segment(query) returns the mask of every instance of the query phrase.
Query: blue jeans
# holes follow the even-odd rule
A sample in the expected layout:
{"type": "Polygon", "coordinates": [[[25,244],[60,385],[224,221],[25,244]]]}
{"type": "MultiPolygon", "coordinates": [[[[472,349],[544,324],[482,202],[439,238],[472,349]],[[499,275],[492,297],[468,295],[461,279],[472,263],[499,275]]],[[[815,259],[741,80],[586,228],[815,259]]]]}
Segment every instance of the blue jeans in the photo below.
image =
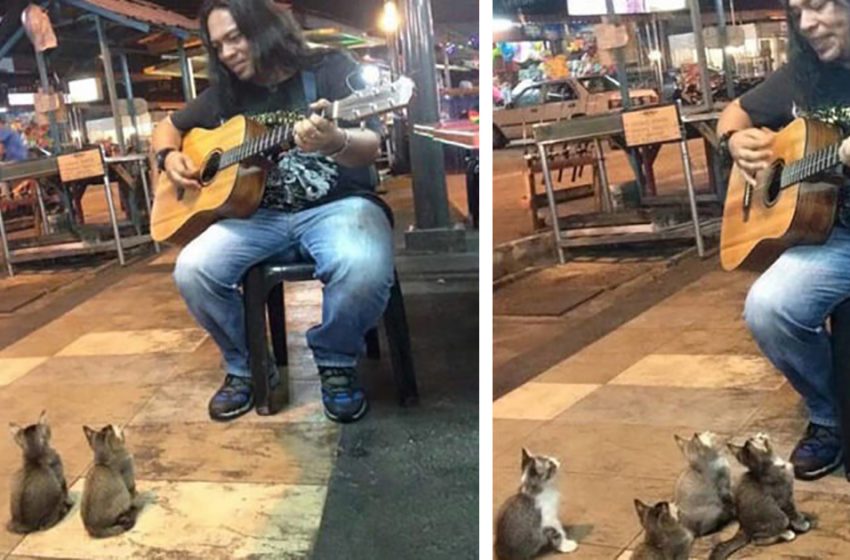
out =
{"type": "Polygon", "coordinates": [[[307,341],[319,367],[351,367],[355,365],[367,331],[377,325],[386,305],[394,279],[392,232],[388,217],[376,203],[361,197],[350,197],[294,213],[261,208],[248,219],[227,219],[215,223],[185,247],[178,256],[174,273],[176,284],[191,313],[200,325],[209,332],[221,350],[227,373],[249,378],[248,356],[240,285],[245,274],[255,264],[269,260],[282,263],[311,259],[316,262],[316,277],[324,283],[322,322],[307,331],[307,341]]]}
{"type": "Polygon", "coordinates": [[[825,321],[837,305],[850,296],[850,230],[837,224],[826,243],[822,245],[793,247],[785,252],[752,286],[746,300],[744,315],[748,326],[761,349],[774,366],[782,372],[807,404],[811,422],[836,428],[839,424],[835,398],[830,337],[825,328],[825,321]]]}

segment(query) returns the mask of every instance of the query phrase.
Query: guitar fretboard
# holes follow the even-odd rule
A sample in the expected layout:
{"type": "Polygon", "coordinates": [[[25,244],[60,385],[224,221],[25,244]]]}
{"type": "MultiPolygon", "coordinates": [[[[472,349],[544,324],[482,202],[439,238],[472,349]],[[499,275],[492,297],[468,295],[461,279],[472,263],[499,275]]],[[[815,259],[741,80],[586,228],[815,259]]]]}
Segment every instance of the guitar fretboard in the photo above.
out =
{"type": "Polygon", "coordinates": [[[781,179],[781,189],[803,181],[837,166],[840,162],[839,155],[840,144],[834,144],[827,147],[809,154],[797,161],[785,167],[782,172],[781,179]]]}
{"type": "Polygon", "coordinates": [[[269,150],[273,147],[291,141],[292,131],[293,125],[287,124],[275,128],[234,148],[223,153],[220,167],[223,168],[236,164],[248,158],[259,155],[269,150]]]}

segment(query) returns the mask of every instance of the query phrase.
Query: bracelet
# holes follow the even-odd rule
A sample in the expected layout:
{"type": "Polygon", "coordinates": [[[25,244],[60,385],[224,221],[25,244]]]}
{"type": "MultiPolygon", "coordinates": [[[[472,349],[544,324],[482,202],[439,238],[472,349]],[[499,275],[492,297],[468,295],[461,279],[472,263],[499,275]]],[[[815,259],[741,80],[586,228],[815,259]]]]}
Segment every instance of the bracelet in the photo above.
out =
{"type": "Polygon", "coordinates": [[[333,160],[334,160],[339,156],[343,154],[349,147],[351,142],[351,138],[350,134],[346,128],[342,128],[344,139],[342,146],[332,152],[324,155],[333,160]]]}

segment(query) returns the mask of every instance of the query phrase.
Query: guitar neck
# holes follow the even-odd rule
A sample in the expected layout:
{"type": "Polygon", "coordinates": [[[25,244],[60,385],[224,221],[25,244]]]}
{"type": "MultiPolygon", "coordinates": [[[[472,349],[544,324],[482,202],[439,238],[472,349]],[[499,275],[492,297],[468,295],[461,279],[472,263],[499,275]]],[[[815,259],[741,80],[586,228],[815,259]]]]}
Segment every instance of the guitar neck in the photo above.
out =
{"type": "Polygon", "coordinates": [[[241,162],[252,157],[257,156],[267,151],[276,146],[291,142],[293,134],[293,124],[285,124],[272,129],[257,137],[253,138],[242,144],[225,152],[222,156],[221,167],[227,167],[241,162]]]}
{"type": "Polygon", "coordinates": [[[784,188],[804,181],[812,177],[829,170],[835,167],[841,163],[839,156],[839,150],[841,143],[836,143],[811,153],[797,161],[785,167],[782,172],[781,183],[781,187],[784,188]]]}

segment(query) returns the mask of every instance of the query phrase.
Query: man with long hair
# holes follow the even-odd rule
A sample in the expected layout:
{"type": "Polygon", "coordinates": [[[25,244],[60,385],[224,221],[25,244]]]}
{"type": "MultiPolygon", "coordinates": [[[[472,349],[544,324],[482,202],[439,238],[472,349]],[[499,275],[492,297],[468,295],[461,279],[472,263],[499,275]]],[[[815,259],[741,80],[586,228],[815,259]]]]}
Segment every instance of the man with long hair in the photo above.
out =
{"type": "MultiPolygon", "coordinates": [[[[809,412],[809,424],[790,456],[796,478],[813,481],[834,471],[842,462],[841,437],[834,393],[830,341],[824,324],[831,311],[850,295],[850,203],[842,199],[837,222],[827,242],[822,245],[794,247],[786,251],[752,286],[746,299],[744,318],[758,345],[775,367],[781,371],[803,398],[809,412]]],[[[721,141],[748,181],[753,182],[755,173],[768,166],[774,133],[800,115],[837,124],[850,137],[850,3],[846,0],[787,0],[790,40],[789,61],[761,84],[728,106],[723,112],[717,127],[721,141]]],[[[850,142],[844,141],[839,152],[844,165],[850,164],[850,142]]]]}
{"type": "MultiPolygon", "coordinates": [[[[307,259],[316,262],[316,277],[324,283],[322,323],[307,331],[307,341],[319,370],[325,413],[331,420],[345,422],[359,419],[367,411],[367,401],[354,369],[367,331],[376,325],[386,305],[393,280],[393,248],[389,209],[375,196],[370,167],[379,153],[378,122],[369,121],[366,128],[343,128],[315,113],[294,125],[296,147],[273,158],[260,208],[247,219],[225,219],[214,224],[180,251],[173,275],[191,314],[210,334],[222,351],[225,381],[209,402],[209,413],[213,420],[227,421],[246,413],[254,406],[244,323],[244,310],[238,286],[250,266],[272,259],[287,261],[307,259]]],[[[310,49],[292,15],[267,0],[205,0],[199,14],[203,42],[208,50],[211,86],[186,106],[158,124],[152,139],[159,166],[178,187],[200,188],[197,167],[180,151],[183,133],[195,127],[214,128],[235,114],[249,115],[266,124],[275,124],[292,114],[318,110],[364,86],[357,65],[349,55],[337,51],[310,49]]],[[[276,369],[270,373],[273,385],[279,381],[276,369]]]]}

